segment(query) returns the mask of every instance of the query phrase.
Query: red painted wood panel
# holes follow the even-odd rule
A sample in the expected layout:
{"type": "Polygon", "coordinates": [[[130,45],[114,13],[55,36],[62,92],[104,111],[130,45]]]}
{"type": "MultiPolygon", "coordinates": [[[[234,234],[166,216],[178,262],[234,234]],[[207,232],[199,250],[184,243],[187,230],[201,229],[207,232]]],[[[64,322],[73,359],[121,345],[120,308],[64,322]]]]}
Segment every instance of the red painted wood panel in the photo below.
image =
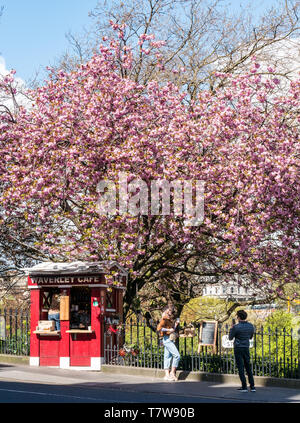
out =
{"type": "Polygon", "coordinates": [[[100,288],[92,288],[91,293],[91,327],[94,331],[94,333],[92,337],[91,338],[91,346],[92,356],[95,357],[100,357],[101,351],[100,338],[101,340],[101,332],[100,309],[101,300],[100,295],[100,288]],[[93,302],[95,298],[99,306],[94,306],[93,303],[93,302]]]}
{"type": "MultiPolygon", "coordinates": [[[[63,357],[69,357],[70,355],[70,334],[66,332],[70,329],[70,322],[69,320],[65,321],[61,320],[60,322],[61,328],[61,335],[60,352],[60,356],[63,357]]],[[[64,292],[64,295],[70,295],[70,289],[63,289],[62,292],[64,292]]]]}
{"type": "Polygon", "coordinates": [[[36,328],[40,319],[40,289],[32,289],[31,292],[31,318],[30,327],[31,331],[30,342],[30,356],[33,357],[39,357],[40,353],[39,349],[40,345],[39,338],[36,334],[32,333],[36,330],[36,328]]]}
{"type": "Polygon", "coordinates": [[[55,357],[40,357],[40,366],[52,366],[59,367],[60,361],[59,363],[59,358],[55,357]]]}
{"type": "Polygon", "coordinates": [[[70,345],[70,366],[91,366],[91,353],[92,355],[91,346],[91,339],[96,336],[92,334],[80,334],[71,334],[70,345]]]}
{"type": "Polygon", "coordinates": [[[60,363],[59,354],[60,338],[58,337],[54,339],[51,335],[51,339],[46,336],[40,336],[40,366],[59,366],[60,363]]]}

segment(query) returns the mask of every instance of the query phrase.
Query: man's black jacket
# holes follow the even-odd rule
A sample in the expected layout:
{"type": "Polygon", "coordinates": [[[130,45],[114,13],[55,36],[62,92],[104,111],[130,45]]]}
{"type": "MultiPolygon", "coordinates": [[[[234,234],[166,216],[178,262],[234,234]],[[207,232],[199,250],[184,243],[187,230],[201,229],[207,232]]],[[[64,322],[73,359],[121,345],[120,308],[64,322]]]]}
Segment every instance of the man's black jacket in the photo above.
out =
{"type": "Polygon", "coordinates": [[[239,323],[235,325],[230,329],[229,336],[229,340],[232,340],[234,337],[234,348],[250,347],[249,346],[249,339],[253,338],[254,330],[254,326],[250,323],[246,321],[240,321],[239,323]]]}

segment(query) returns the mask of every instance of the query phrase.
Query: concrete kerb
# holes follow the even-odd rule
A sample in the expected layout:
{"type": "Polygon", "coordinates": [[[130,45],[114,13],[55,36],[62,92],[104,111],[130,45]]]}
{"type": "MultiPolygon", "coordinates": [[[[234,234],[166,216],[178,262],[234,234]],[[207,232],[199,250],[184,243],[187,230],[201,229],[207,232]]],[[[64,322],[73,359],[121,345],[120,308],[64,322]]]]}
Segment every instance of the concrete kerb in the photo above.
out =
{"type": "MultiPolygon", "coordinates": [[[[221,383],[233,383],[240,384],[239,375],[223,374],[199,372],[177,371],[178,381],[189,381],[221,383]]],[[[106,373],[119,374],[126,374],[126,375],[163,378],[164,376],[164,370],[158,369],[139,368],[128,366],[124,366],[102,365],[101,370],[106,373]]],[[[256,386],[269,387],[276,387],[294,389],[300,389],[300,379],[283,379],[260,376],[255,376],[255,382],[256,386]]]]}
{"type": "MultiPolygon", "coordinates": [[[[234,383],[238,384],[240,383],[238,375],[223,374],[199,372],[179,371],[177,373],[179,381],[191,381],[219,383],[234,383]]],[[[118,374],[146,377],[158,378],[162,379],[164,375],[164,371],[160,369],[142,368],[127,366],[101,365],[101,372],[105,373],[118,374]]],[[[276,387],[292,389],[300,389],[300,379],[293,379],[275,378],[264,376],[255,376],[255,382],[256,386],[269,387],[276,387]]],[[[17,356],[0,354],[0,363],[12,364],[29,365],[29,357],[25,356],[17,356]]]]}
{"type": "Polygon", "coordinates": [[[29,357],[27,356],[22,356],[6,355],[0,354],[0,364],[3,363],[19,364],[24,365],[29,365],[29,357]]]}

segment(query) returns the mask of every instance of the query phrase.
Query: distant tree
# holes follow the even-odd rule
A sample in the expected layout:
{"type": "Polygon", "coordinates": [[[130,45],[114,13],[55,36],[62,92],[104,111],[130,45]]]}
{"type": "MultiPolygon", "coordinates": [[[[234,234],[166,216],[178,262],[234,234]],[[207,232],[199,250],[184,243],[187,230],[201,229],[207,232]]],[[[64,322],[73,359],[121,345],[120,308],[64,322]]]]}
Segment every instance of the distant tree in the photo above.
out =
{"type": "Polygon", "coordinates": [[[182,320],[189,322],[194,322],[196,323],[202,320],[216,320],[219,322],[227,321],[228,317],[228,313],[231,309],[234,304],[234,302],[216,298],[205,297],[193,298],[189,303],[185,305],[181,315],[182,320]]]}
{"type": "Polygon", "coordinates": [[[276,327],[281,332],[284,328],[288,333],[292,327],[292,314],[287,312],[286,310],[277,310],[272,313],[266,318],[265,327],[266,328],[270,328],[270,330],[275,331],[276,327]]]}
{"type": "MultiPolygon", "coordinates": [[[[283,360],[287,353],[293,352],[293,356],[297,358],[298,350],[298,333],[299,327],[297,328],[293,327],[293,321],[292,314],[284,310],[277,310],[268,316],[262,328],[258,328],[259,332],[256,339],[258,355],[263,349],[265,355],[269,355],[275,359],[273,360],[283,360]]],[[[295,362],[290,364],[294,366],[295,362]]]]}

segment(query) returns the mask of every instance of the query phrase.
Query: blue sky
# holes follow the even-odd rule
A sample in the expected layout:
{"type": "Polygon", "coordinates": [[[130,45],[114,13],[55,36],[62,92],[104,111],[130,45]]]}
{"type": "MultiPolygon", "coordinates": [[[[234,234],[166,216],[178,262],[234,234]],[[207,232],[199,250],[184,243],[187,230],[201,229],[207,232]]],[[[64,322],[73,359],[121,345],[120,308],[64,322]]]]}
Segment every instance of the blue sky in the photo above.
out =
{"type": "MultiPolygon", "coordinates": [[[[0,0],[0,5],[4,5],[4,12],[0,22],[0,56],[2,56],[2,66],[4,58],[6,69],[14,68],[17,72],[17,76],[26,81],[34,76],[36,71],[42,72],[45,67],[54,63],[69,46],[65,35],[70,31],[76,34],[80,34],[84,26],[89,27],[93,21],[88,16],[88,12],[95,8],[98,0],[0,0]]],[[[261,13],[265,7],[274,4],[274,0],[252,0],[254,13],[261,13]]],[[[235,10],[239,10],[239,4],[249,2],[246,0],[228,0],[228,4],[235,10]]]]}
{"type": "Polygon", "coordinates": [[[97,0],[0,0],[0,5],[4,5],[4,10],[0,22],[0,55],[4,58],[7,69],[15,69],[19,77],[26,80],[32,77],[36,71],[40,71],[52,63],[65,51],[68,46],[68,41],[64,35],[70,31],[79,34],[84,26],[88,27],[92,21],[88,16],[88,12],[92,10],[97,4],[97,0]]]}

